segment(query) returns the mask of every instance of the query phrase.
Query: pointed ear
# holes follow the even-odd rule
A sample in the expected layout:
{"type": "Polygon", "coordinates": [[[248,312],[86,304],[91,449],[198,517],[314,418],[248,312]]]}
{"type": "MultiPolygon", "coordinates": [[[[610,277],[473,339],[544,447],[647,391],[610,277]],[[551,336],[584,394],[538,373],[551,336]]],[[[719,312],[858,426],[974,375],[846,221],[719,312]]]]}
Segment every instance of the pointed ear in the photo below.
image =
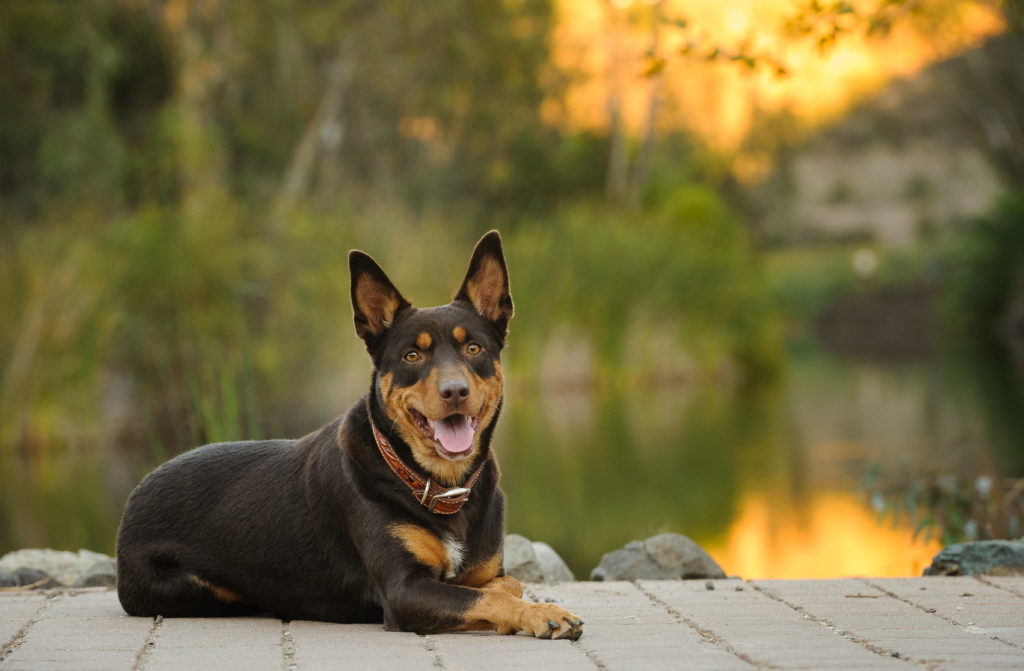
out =
{"type": "Polygon", "coordinates": [[[508,274],[502,248],[500,234],[496,231],[489,231],[477,244],[472,256],[464,281],[454,300],[463,300],[472,304],[479,314],[492,323],[503,338],[507,331],[507,325],[514,312],[513,304],[510,292],[508,274]]]}
{"type": "Polygon", "coordinates": [[[351,297],[353,306],[355,329],[360,338],[364,340],[369,347],[374,340],[394,324],[397,313],[411,305],[399,292],[381,268],[369,255],[357,250],[352,250],[349,255],[349,263],[351,279],[351,297]]]}

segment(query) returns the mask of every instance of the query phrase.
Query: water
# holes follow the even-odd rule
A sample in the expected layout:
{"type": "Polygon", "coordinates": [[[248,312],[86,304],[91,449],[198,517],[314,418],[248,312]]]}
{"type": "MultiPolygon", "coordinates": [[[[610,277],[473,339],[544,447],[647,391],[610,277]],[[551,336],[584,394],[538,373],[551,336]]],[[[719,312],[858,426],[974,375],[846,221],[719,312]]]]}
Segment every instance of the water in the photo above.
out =
{"type": "MultiPolygon", "coordinates": [[[[675,386],[646,389],[589,388],[573,390],[510,386],[496,441],[508,504],[508,530],[551,543],[580,578],[586,578],[603,553],[664,530],[686,534],[706,548],[729,574],[752,578],[857,575],[918,576],[940,544],[916,536],[908,521],[879,516],[862,484],[868,472],[886,474],[911,472],[1002,473],[1009,468],[985,435],[986,418],[981,408],[936,363],[878,364],[843,361],[812,350],[795,355],[785,377],[777,383],[743,391],[675,386]]],[[[87,548],[112,553],[122,503],[133,485],[160,460],[110,445],[96,453],[0,460],[0,553],[19,547],[87,548]]]]}

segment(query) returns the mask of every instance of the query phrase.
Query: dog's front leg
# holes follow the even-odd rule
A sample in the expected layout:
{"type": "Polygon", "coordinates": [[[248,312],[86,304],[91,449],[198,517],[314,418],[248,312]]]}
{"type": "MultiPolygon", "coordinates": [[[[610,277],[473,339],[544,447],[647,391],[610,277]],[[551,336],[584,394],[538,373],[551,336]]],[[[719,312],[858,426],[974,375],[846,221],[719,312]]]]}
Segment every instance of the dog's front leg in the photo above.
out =
{"type": "Polygon", "coordinates": [[[510,593],[513,586],[507,581],[483,586],[479,589],[444,583],[426,575],[402,581],[385,590],[387,626],[417,633],[431,633],[444,631],[491,630],[504,634],[523,632],[541,638],[563,638],[578,639],[582,632],[582,620],[576,615],[558,605],[527,602],[510,593]]]}

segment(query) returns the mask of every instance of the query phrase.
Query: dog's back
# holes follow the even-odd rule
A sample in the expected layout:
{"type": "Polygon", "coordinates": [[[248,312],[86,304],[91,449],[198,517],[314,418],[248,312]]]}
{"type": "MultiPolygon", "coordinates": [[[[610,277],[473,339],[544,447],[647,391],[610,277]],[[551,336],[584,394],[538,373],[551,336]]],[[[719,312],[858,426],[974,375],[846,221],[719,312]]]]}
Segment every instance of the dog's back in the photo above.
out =
{"type": "Polygon", "coordinates": [[[339,421],[318,432],[299,440],[250,441],[210,444],[185,453],[159,467],[142,481],[127,501],[118,538],[118,595],[125,610],[132,615],[198,616],[233,615],[263,612],[339,621],[381,621],[381,608],[375,603],[364,571],[360,576],[358,554],[345,531],[343,517],[333,517],[329,536],[320,510],[311,514],[309,497],[317,497],[321,480],[346,480],[336,441],[339,421]],[[325,592],[335,597],[325,604],[321,597],[325,592]]]}

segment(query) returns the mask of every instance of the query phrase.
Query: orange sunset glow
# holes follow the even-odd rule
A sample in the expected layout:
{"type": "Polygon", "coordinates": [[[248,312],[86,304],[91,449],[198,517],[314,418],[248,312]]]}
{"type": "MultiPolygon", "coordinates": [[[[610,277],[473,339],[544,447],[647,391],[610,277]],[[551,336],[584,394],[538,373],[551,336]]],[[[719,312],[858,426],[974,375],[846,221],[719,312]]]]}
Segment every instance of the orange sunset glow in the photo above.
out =
{"type": "Polygon", "coordinates": [[[797,512],[790,506],[773,506],[769,496],[754,494],[741,501],[737,517],[723,541],[705,544],[706,549],[728,574],[750,579],[825,578],[862,575],[881,577],[920,576],[942,545],[936,540],[913,539],[913,529],[905,523],[897,525],[882,520],[852,493],[828,492],[816,494],[797,512]]]}
{"type": "Polygon", "coordinates": [[[694,130],[714,148],[727,151],[737,149],[758,110],[773,111],[788,109],[800,119],[813,125],[832,118],[858,99],[878,89],[891,78],[911,75],[922,67],[955,54],[1002,29],[1002,20],[996,12],[976,5],[963,5],[958,18],[959,30],[928,41],[907,27],[899,27],[885,40],[858,35],[845,36],[832,50],[821,53],[815,44],[782,38],[782,27],[801,4],[793,0],[661,0],[559,0],[557,26],[552,42],[554,64],[572,77],[563,105],[548,102],[542,111],[547,121],[568,128],[606,129],[610,105],[617,101],[626,127],[635,134],[648,126],[651,95],[657,95],[656,127],[694,130]],[[773,56],[786,64],[790,76],[779,77],[767,67],[752,71],[733,63],[709,63],[677,53],[685,38],[702,44],[733,49],[746,40],[753,52],[773,56]],[[659,76],[646,76],[649,50],[664,56],[666,65],[659,76]],[[685,31],[663,22],[655,33],[654,12],[666,19],[686,18],[689,27],[685,31]]]}

